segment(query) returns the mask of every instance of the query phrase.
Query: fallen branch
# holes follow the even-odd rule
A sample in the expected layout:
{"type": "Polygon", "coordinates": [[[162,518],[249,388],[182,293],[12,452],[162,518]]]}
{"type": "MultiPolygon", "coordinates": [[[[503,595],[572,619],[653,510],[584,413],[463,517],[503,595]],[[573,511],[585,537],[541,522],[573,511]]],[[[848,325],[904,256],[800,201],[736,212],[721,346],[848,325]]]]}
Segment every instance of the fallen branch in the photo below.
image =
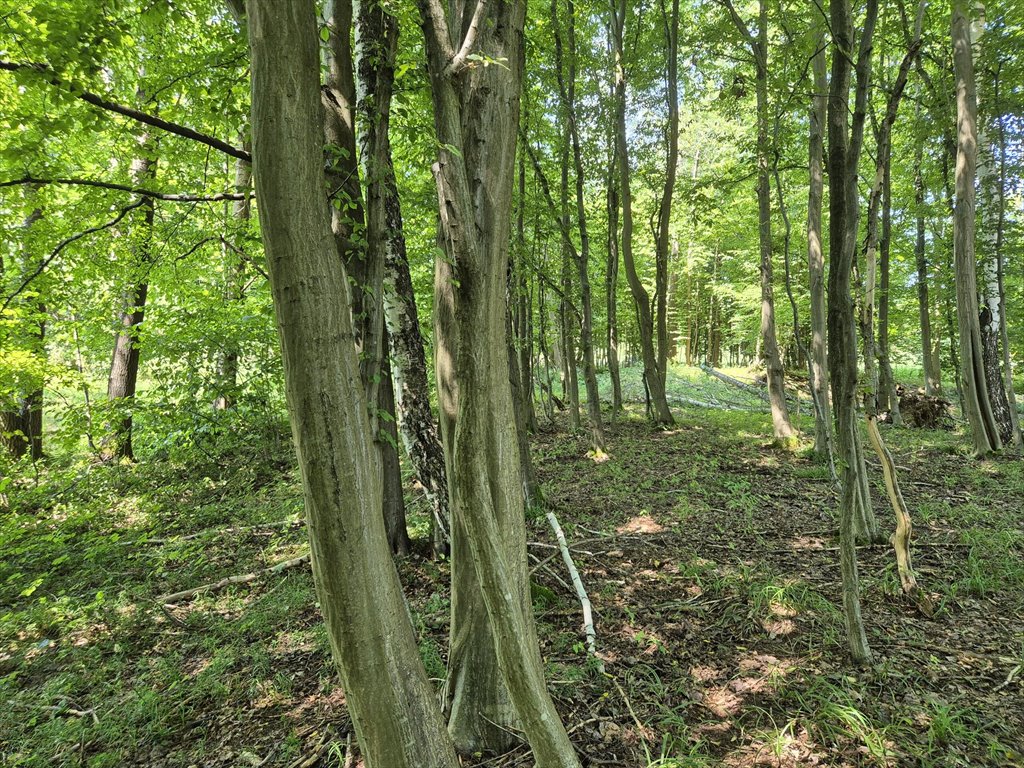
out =
{"type": "Polygon", "coordinates": [[[554,532],[565,564],[582,607],[587,646],[591,656],[598,660],[600,671],[604,671],[603,663],[599,660],[596,654],[596,632],[593,619],[592,606],[578,571],[573,560],[562,529],[554,512],[549,510],[546,516],[554,532]]]}
{"type": "Polygon", "coordinates": [[[271,529],[283,527],[298,527],[304,522],[296,518],[289,518],[279,521],[246,526],[229,526],[224,528],[208,529],[196,533],[180,536],[146,538],[139,541],[129,541],[124,543],[134,545],[141,544],[160,545],[187,541],[208,536],[257,530],[271,529]]]}
{"type": "Polygon", "coordinates": [[[881,463],[886,488],[897,522],[896,530],[892,539],[901,586],[905,594],[913,600],[921,612],[930,617],[934,615],[934,606],[929,596],[918,586],[911,562],[910,541],[912,530],[912,523],[907,506],[900,490],[895,463],[883,441],[877,425],[877,418],[869,414],[866,418],[869,439],[881,463]]]}
{"type": "Polygon", "coordinates": [[[285,570],[302,565],[310,561],[310,553],[298,557],[280,562],[275,565],[249,573],[227,577],[218,581],[156,598],[157,602],[164,605],[175,603],[190,599],[201,593],[219,590],[231,585],[253,582],[263,575],[279,573],[285,570]]]}

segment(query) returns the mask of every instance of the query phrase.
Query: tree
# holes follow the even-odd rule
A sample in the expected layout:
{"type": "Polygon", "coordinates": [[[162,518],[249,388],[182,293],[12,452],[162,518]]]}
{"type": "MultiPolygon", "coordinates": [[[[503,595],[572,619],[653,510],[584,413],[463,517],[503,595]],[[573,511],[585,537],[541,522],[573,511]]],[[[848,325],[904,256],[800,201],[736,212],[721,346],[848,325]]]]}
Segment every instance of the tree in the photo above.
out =
{"type": "Polygon", "coordinates": [[[867,15],[861,35],[857,60],[857,82],[853,124],[849,129],[850,56],[853,50],[853,23],[848,0],[832,0],[829,13],[833,33],[831,78],[828,103],[828,163],[830,198],[830,229],[831,261],[828,284],[828,354],[839,451],[842,462],[842,494],[839,511],[840,549],[844,613],[850,652],[855,662],[866,663],[871,657],[861,612],[855,542],[857,535],[858,496],[862,491],[863,464],[857,451],[860,443],[856,413],[857,355],[856,332],[850,282],[856,248],[858,201],[856,172],[863,136],[873,29],[877,14],[877,0],[869,0],[867,15]]]}
{"type": "Polygon", "coordinates": [[[460,749],[488,748],[508,742],[507,726],[518,720],[540,766],[577,768],[580,764],[546,690],[533,617],[526,563],[524,509],[509,377],[505,300],[515,155],[523,65],[522,40],[525,4],[516,0],[491,5],[483,1],[447,14],[440,0],[424,0],[420,3],[439,152],[433,170],[437,187],[443,256],[435,264],[435,364],[452,503],[452,637],[448,682],[453,695],[450,729],[460,749]]]}
{"type": "Polygon", "coordinates": [[[757,120],[757,197],[758,201],[761,299],[761,354],[765,366],[775,439],[782,445],[792,444],[796,438],[786,406],[784,370],[776,336],[772,256],[770,159],[771,149],[768,73],[768,9],[765,0],[760,0],[759,5],[756,35],[751,33],[730,0],[722,0],[738,33],[749,48],[754,59],[757,120]]]}
{"type": "Polygon", "coordinates": [[[815,407],[815,434],[814,451],[817,456],[831,460],[833,436],[830,399],[828,392],[828,370],[826,337],[825,262],[822,244],[823,144],[828,99],[826,30],[824,18],[815,5],[812,9],[812,44],[814,48],[811,60],[813,90],[809,115],[809,173],[807,230],[808,252],[808,273],[810,292],[810,388],[815,407]]]}
{"type": "Polygon", "coordinates": [[[274,7],[252,0],[247,3],[252,65],[252,118],[254,170],[259,212],[282,351],[289,411],[303,485],[315,583],[349,708],[368,765],[372,768],[454,767],[459,765],[421,663],[381,519],[381,477],[354,345],[346,273],[330,229],[324,190],[322,114],[319,95],[318,42],[313,3],[299,0],[274,7]]]}
{"type": "Polygon", "coordinates": [[[611,33],[613,54],[615,59],[614,92],[615,118],[615,161],[618,174],[618,191],[621,208],[621,251],[627,279],[636,307],[644,371],[643,375],[649,401],[649,409],[655,422],[661,424],[674,424],[674,419],[669,408],[655,349],[654,328],[650,297],[638,274],[633,251],[633,215],[630,160],[627,140],[626,117],[626,66],[624,40],[626,17],[628,7],[624,0],[618,0],[611,5],[611,33]]]}
{"type": "Polygon", "coordinates": [[[953,220],[957,310],[960,350],[960,368],[963,387],[962,396],[976,454],[980,456],[1001,449],[1002,442],[990,399],[980,330],[974,242],[975,232],[975,190],[977,154],[977,104],[968,13],[964,0],[952,0],[951,29],[954,68],[956,79],[957,127],[957,150],[955,176],[956,199],[953,220]]]}

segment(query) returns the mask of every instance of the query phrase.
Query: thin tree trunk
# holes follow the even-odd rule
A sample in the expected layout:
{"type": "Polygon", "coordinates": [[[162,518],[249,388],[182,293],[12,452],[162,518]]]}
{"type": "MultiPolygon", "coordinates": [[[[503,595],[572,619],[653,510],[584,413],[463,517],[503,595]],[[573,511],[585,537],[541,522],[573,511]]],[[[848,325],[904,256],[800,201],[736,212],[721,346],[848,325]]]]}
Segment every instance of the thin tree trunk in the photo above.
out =
{"type": "Polygon", "coordinates": [[[726,0],[725,4],[734,25],[753,55],[755,66],[756,109],[757,115],[757,189],[759,224],[761,307],[761,321],[760,330],[761,352],[766,374],[775,440],[782,445],[792,445],[798,437],[791,423],[786,404],[784,370],[777,340],[774,302],[771,219],[771,126],[768,97],[768,10],[765,0],[760,0],[758,9],[757,35],[752,35],[730,0],[726,0]]]}
{"type": "Polygon", "coordinates": [[[1004,117],[1000,109],[1000,70],[997,68],[994,78],[994,98],[998,120],[998,152],[997,211],[996,232],[994,244],[994,257],[997,269],[998,292],[1001,306],[999,328],[1003,359],[1003,369],[1005,389],[1010,410],[1013,443],[1018,454],[1024,449],[1013,381],[1006,314],[1006,296],[1004,282],[1004,264],[1003,251],[1005,222],[1007,175],[1007,152],[1004,117]]]}
{"type": "Polygon", "coordinates": [[[346,699],[368,768],[456,768],[458,762],[421,662],[394,565],[389,555],[381,511],[382,487],[356,351],[350,340],[353,330],[345,270],[333,238],[323,200],[322,110],[318,93],[318,41],[313,2],[298,2],[274,7],[252,0],[247,3],[252,67],[254,166],[260,217],[284,363],[286,392],[303,484],[314,580],[346,699]]]}
{"type": "MultiPolygon", "coordinates": [[[[146,198],[142,204],[138,229],[134,236],[135,245],[132,250],[129,273],[135,281],[125,292],[119,314],[119,329],[115,337],[107,391],[108,400],[115,408],[113,428],[104,441],[103,454],[109,458],[134,459],[132,413],[137,384],[140,357],[139,334],[144,317],[148,290],[148,278],[144,275],[151,261],[151,250],[155,212],[153,198],[146,198]]],[[[147,133],[139,137],[141,154],[132,161],[131,176],[133,186],[145,188],[152,185],[156,170],[155,144],[147,133]]]]}
{"type": "Polygon", "coordinates": [[[613,160],[609,168],[607,198],[608,232],[605,290],[606,296],[607,335],[606,341],[609,375],[612,386],[612,417],[615,418],[623,409],[623,403],[620,372],[619,347],[617,313],[617,296],[619,261],[619,202],[613,160]]]}
{"type": "Polygon", "coordinates": [[[917,290],[921,338],[922,360],[926,394],[932,396],[941,396],[941,368],[936,346],[933,340],[929,294],[929,282],[925,226],[925,202],[922,170],[923,152],[922,143],[916,145],[914,173],[916,230],[915,235],[915,259],[917,274],[917,290]]]}
{"type": "MultiPolygon", "coordinates": [[[[395,421],[395,395],[390,369],[384,317],[383,288],[385,265],[392,238],[389,216],[389,188],[393,181],[389,135],[389,123],[399,25],[376,0],[357,2],[355,38],[356,46],[355,115],[360,153],[359,173],[352,172],[358,182],[360,174],[365,184],[365,249],[356,249],[349,259],[349,265],[358,264],[355,293],[358,297],[359,312],[354,315],[359,331],[361,373],[368,403],[372,404],[370,419],[384,477],[383,514],[392,551],[397,554],[408,553],[409,544],[395,421]]],[[[340,9],[345,0],[335,3],[333,19],[338,23],[351,12],[340,9]]],[[[347,46],[340,44],[331,49],[331,62],[347,54],[347,46]]],[[[348,90],[345,75],[333,81],[334,89],[348,90]]],[[[338,235],[346,229],[342,211],[338,211],[338,235]]],[[[330,70],[344,70],[347,65],[337,61],[330,70]]],[[[349,225],[358,230],[360,222],[355,220],[349,225]]]]}
{"type": "Polygon", "coordinates": [[[890,283],[891,217],[891,156],[886,158],[882,187],[882,231],[879,246],[880,258],[879,262],[880,280],[878,321],[879,407],[889,411],[892,424],[899,426],[903,424],[890,357],[889,333],[890,283]]]}
{"type": "Polygon", "coordinates": [[[666,174],[658,212],[657,232],[655,242],[656,282],[655,286],[657,353],[658,367],[662,390],[666,387],[667,367],[669,354],[668,318],[670,227],[673,199],[675,188],[679,151],[678,35],[679,21],[679,0],[672,0],[671,15],[667,16],[663,0],[661,8],[665,31],[667,53],[666,76],[668,115],[666,158],[666,174]]]}
{"type": "MultiPolygon", "coordinates": [[[[224,250],[226,273],[226,286],[224,294],[226,302],[238,304],[244,300],[245,272],[245,262],[243,246],[244,238],[251,216],[251,202],[249,195],[252,182],[252,170],[250,161],[236,159],[234,186],[236,192],[245,196],[233,203],[232,217],[239,240],[231,247],[226,240],[224,250]]],[[[214,402],[215,410],[227,410],[233,406],[237,397],[237,380],[240,354],[232,339],[229,346],[220,352],[217,367],[218,394],[214,402]]],[[[241,137],[241,145],[247,152],[251,151],[251,144],[248,140],[246,128],[241,137]]]]}
{"type": "MultiPolygon", "coordinates": [[[[572,0],[567,1],[567,16],[568,64],[566,68],[558,16],[558,0],[552,0],[552,16],[555,38],[556,70],[558,78],[559,92],[571,145],[575,179],[576,221],[580,239],[580,247],[578,252],[569,236],[567,220],[563,227],[563,236],[570,255],[576,266],[582,309],[580,335],[587,395],[587,407],[593,451],[599,457],[606,453],[600,399],[597,381],[593,336],[592,294],[589,277],[590,243],[585,203],[584,174],[581,144],[577,122],[576,103],[577,50],[575,26],[575,8],[572,0]]],[[[567,185],[563,184],[563,197],[567,185]]],[[[565,178],[563,165],[563,183],[565,178]]]]}
{"type": "Polygon", "coordinates": [[[853,24],[848,0],[831,0],[830,19],[833,36],[832,74],[828,103],[828,162],[830,193],[830,225],[831,265],[828,282],[828,351],[831,383],[836,414],[838,445],[843,464],[840,510],[840,558],[843,587],[843,600],[849,650],[855,662],[865,663],[872,659],[861,614],[855,542],[857,533],[858,497],[862,487],[859,475],[863,470],[858,449],[860,443],[856,414],[857,353],[856,330],[850,282],[856,248],[858,207],[856,170],[862,142],[870,65],[871,40],[877,12],[877,0],[869,0],[857,64],[857,89],[852,131],[848,132],[849,93],[851,76],[849,56],[853,49],[853,24]]]}
{"type": "Polygon", "coordinates": [[[650,298],[639,277],[633,255],[633,221],[629,155],[627,142],[626,119],[626,81],[624,43],[624,32],[627,7],[625,0],[617,0],[612,7],[612,36],[615,61],[615,129],[616,159],[619,177],[622,217],[622,254],[627,278],[637,311],[641,353],[643,360],[645,385],[651,401],[653,421],[658,424],[674,424],[674,419],[668,405],[657,358],[654,342],[654,329],[650,298]]]}
{"type": "Polygon", "coordinates": [[[976,454],[981,456],[1002,448],[999,425],[990,399],[979,318],[974,241],[975,231],[975,193],[977,146],[977,104],[971,47],[969,18],[965,0],[953,0],[951,31],[956,82],[958,147],[955,176],[956,200],[953,222],[954,230],[954,253],[963,399],[976,454]]]}
{"type": "Polygon", "coordinates": [[[813,90],[809,120],[809,175],[807,228],[811,334],[810,351],[810,387],[815,406],[815,435],[814,452],[821,459],[833,460],[833,435],[830,397],[828,392],[825,292],[825,260],[822,246],[823,146],[828,94],[825,20],[815,4],[811,11],[814,22],[812,40],[815,50],[811,62],[813,77],[813,90]]]}

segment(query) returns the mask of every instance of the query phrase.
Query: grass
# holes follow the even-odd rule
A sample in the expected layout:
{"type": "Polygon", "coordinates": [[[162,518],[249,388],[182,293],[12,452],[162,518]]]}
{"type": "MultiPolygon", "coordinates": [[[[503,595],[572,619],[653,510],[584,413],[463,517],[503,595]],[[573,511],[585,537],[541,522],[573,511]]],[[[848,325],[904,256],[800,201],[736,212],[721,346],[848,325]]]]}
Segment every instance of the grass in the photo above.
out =
{"type": "MultiPolygon", "coordinates": [[[[538,570],[535,610],[553,694],[581,749],[592,755],[615,754],[625,768],[701,768],[735,760],[752,764],[918,766],[1011,765],[1019,759],[1017,680],[994,692],[1024,655],[1019,623],[1024,591],[1024,465],[1009,458],[972,461],[962,434],[885,428],[918,531],[914,555],[923,587],[939,596],[941,618],[926,623],[903,606],[887,548],[862,551],[863,603],[877,662],[859,671],[846,664],[834,547],[834,505],[826,469],[804,452],[781,452],[771,446],[771,422],[765,412],[679,408],[676,428],[651,431],[636,407],[610,430],[610,462],[587,460],[588,437],[547,428],[535,439],[535,458],[545,491],[571,541],[596,540],[575,555],[598,616],[598,645],[612,660],[605,665],[626,696],[586,658],[575,597],[538,570]]],[[[308,571],[296,569],[164,609],[157,596],[295,557],[304,547],[301,494],[282,424],[260,426],[261,439],[239,439],[231,429],[203,435],[201,451],[185,441],[149,451],[138,465],[103,465],[61,455],[36,468],[22,466],[6,490],[12,506],[0,519],[0,763],[11,768],[138,766],[288,765],[308,752],[328,727],[340,746],[349,725],[308,571]]],[[[424,666],[436,682],[445,676],[448,618],[447,565],[413,558],[400,563],[424,666]]],[[[700,370],[675,370],[671,384],[676,394],[726,397],[700,370]]],[[[531,521],[531,541],[548,535],[543,518],[531,521]]],[[[880,492],[875,506],[885,528],[892,520],[880,492]]],[[[338,764],[343,749],[325,754],[324,765],[338,764]]],[[[637,393],[636,369],[628,371],[628,391],[637,393]]],[[[411,528],[427,535],[418,515],[411,528]]]]}

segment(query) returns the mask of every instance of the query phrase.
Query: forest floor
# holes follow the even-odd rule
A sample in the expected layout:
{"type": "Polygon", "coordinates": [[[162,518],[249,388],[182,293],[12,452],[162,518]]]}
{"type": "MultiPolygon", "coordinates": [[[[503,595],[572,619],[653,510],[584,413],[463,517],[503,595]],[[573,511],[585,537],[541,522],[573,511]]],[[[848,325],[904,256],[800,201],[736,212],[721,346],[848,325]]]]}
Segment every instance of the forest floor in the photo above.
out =
{"type": "MultiPolygon", "coordinates": [[[[585,650],[580,609],[542,513],[529,520],[538,627],[553,697],[586,764],[627,768],[727,766],[1012,766],[1024,765],[1024,464],[1011,456],[975,461],[961,433],[885,428],[916,525],[913,554],[920,583],[936,599],[937,615],[926,619],[902,598],[889,546],[860,549],[863,608],[875,660],[863,670],[851,666],[845,653],[834,517],[836,502],[826,469],[803,453],[775,449],[765,413],[679,407],[675,429],[653,430],[635,408],[609,427],[609,462],[587,459],[587,437],[566,431],[563,414],[534,437],[534,455],[550,508],[557,513],[594,606],[603,674],[585,650]]],[[[284,431],[267,439],[239,441],[227,452],[117,466],[56,463],[7,487],[12,509],[0,515],[0,760],[3,766],[283,766],[346,766],[351,730],[305,564],[165,605],[159,596],[284,562],[304,553],[300,492],[284,431]]],[[[444,676],[449,603],[446,564],[414,555],[399,562],[429,675],[444,676]]],[[[525,745],[503,756],[480,756],[466,765],[495,768],[533,765],[525,745]]],[[[875,464],[875,508],[885,529],[893,528],[875,464]]],[[[411,495],[414,518],[424,504],[411,495]]]]}

